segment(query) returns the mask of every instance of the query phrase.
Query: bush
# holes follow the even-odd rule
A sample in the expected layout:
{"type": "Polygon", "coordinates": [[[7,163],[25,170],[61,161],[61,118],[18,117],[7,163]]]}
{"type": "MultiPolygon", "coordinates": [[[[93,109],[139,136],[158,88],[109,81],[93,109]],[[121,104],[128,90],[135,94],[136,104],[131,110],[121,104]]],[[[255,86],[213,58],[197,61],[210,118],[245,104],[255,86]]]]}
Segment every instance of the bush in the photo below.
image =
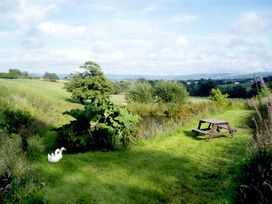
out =
{"type": "Polygon", "coordinates": [[[240,193],[237,199],[237,203],[272,203],[272,138],[272,102],[270,93],[264,83],[261,83],[262,88],[266,96],[265,98],[257,97],[257,99],[253,100],[252,103],[255,108],[256,112],[256,117],[252,118],[255,124],[255,129],[253,134],[253,138],[255,143],[252,156],[246,163],[242,170],[242,174],[240,180],[240,193]]]}
{"type": "Polygon", "coordinates": [[[160,81],[156,83],[154,87],[154,94],[157,100],[157,101],[161,102],[170,103],[168,102],[175,103],[184,103],[188,95],[188,93],[184,85],[174,81],[160,81]]]}
{"type": "Polygon", "coordinates": [[[129,86],[128,90],[126,93],[126,99],[130,102],[134,102],[149,103],[154,101],[153,90],[152,86],[147,82],[143,81],[137,81],[137,82],[129,86]]]}
{"type": "Polygon", "coordinates": [[[39,190],[41,186],[35,176],[28,161],[26,154],[22,150],[22,142],[21,137],[15,134],[10,135],[6,135],[4,132],[0,132],[0,140],[1,144],[0,153],[0,201],[14,203],[22,200],[29,195],[39,190]]]}
{"type": "Polygon", "coordinates": [[[228,101],[228,94],[222,94],[220,90],[221,89],[216,88],[218,89],[213,89],[212,88],[211,93],[209,97],[209,100],[214,101],[222,105],[227,105],[228,101]]]}
{"type": "Polygon", "coordinates": [[[68,150],[72,152],[81,151],[86,151],[90,149],[110,150],[119,149],[125,148],[129,146],[134,139],[134,126],[139,118],[130,114],[126,109],[116,105],[107,100],[86,105],[83,110],[78,109],[63,113],[70,115],[76,119],[58,129],[58,137],[57,141],[59,145],[67,147],[68,150]]]}
{"type": "Polygon", "coordinates": [[[242,172],[241,176],[239,180],[240,184],[239,195],[236,199],[236,203],[247,203],[270,204],[272,201],[272,165],[271,167],[272,161],[272,152],[271,150],[268,152],[261,152],[257,151],[253,153],[251,157],[247,160],[245,165],[243,167],[241,172],[242,172]]]}
{"type": "Polygon", "coordinates": [[[1,115],[2,119],[0,121],[0,127],[5,129],[8,130],[9,133],[17,133],[23,128],[25,128],[30,125],[33,120],[33,119],[28,111],[24,110],[16,110],[14,111],[7,109],[3,111],[1,115]]]}

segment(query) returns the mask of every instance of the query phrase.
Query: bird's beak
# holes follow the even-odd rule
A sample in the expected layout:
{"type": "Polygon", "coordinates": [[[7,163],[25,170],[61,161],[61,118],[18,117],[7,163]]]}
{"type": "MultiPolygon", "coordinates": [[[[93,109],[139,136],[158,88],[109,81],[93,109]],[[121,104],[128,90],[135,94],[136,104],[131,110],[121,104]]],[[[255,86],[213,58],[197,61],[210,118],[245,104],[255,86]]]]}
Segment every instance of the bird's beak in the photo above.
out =
{"type": "Polygon", "coordinates": [[[64,151],[66,151],[66,148],[64,148],[64,151]]]}

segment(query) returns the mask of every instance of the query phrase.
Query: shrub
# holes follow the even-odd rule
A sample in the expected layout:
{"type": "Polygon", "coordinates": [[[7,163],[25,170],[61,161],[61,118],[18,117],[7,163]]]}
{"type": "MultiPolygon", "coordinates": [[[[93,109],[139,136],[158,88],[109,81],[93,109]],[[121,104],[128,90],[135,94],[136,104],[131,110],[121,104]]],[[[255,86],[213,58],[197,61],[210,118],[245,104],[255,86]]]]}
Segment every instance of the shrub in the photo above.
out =
{"type": "Polygon", "coordinates": [[[151,116],[163,114],[163,113],[162,109],[159,109],[158,104],[154,103],[144,103],[134,102],[130,102],[127,106],[128,110],[129,110],[134,114],[139,115],[144,117],[147,116],[151,116]]]}
{"type": "Polygon", "coordinates": [[[228,99],[228,94],[222,94],[220,90],[221,89],[215,88],[217,89],[213,89],[212,88],[211,93],[209,97],[209,100],[214,101],[222,105],[226,105],[228,102],[227,97],[228,99]]]}
{"type": "Polygon", "coordinates": [[[39,190],[41,187],[32,170],[25,153],[22,150],[22,141],[19,135],[14,134],[7,136],[4,132],[0,132],[0,138],[1,143],[0,154],[0,201],[14,203],[22,200],[29,195],[30,195],[39,190]]]}
{"type": "Polygon", "coordinates": [[[59,145],[64,146],[70,151],[85,151],[91,149],[96,149],[109,150],[120,149],[128,147],[134,139],[134,126],[138,120],[138,117],[131,115],[124,107],[118,106],[107,100],[98,102],[86,105],[83,110],[78,109],[63,113],[70,115],[76,119],[58,129],[59,133],[58,141],[59,145]]]}
{"type": "Polygon", "coordinates": [[[28,111],[24,110],[16,110],[14,111],[9,109],[5,109],[1,114],[2,118],[0,121],[0,127],[8,130],[9,133],[17,133],[23,128],[25,128],[30,125],[33,120],[33,119],[28,111]]]}
{"type": "Polygon", "coordinates": [[[72,80],[66,83],[64,87],[67,91],[72,93],[72,98],[75,99],[79,99],[80,103],[84,104],[86,99],[90,102],[93,102],[106,99],[109,99],[110,94],[113,90],[113,85],[111,81],[105,76],[102,70],[99,65],[99,64],[96,63],[91,61],[87,61],[81,66],[79,67],[85,69],[86,71],[82,73],[78,73],[74,75],[73,76],[72,80]]]}
{"type": "Polygon", "coordinates": [[[268,90],[264,83],[261,84],[263,90],[267,90],[265,92],[266,98],[257,97],[257,99],[253,100],[252,103],[255,108],[256,112],[256,117],[252,118],[255,124],[255,129],[253,134],[253,138],[255,142],[253,153],[246,163],[242,170],[242,175],[240,179],[240,194],[236,200],[240,203],[267,203],[267,204],[272,202],[272,156],[272,102],[270,94],[268,90]]]}
{"type": "Polygon", "coordinates": [[[53,82],[57,82],[55,81],[59,80],[59,78],[57,74],[53,73],[45,72],[45,74],[43,76],[44,80],[50,81],[53,82]]]}
{"type": "Polygon", "coordinates": [[[126,99],[130,102],[134,102],[149,103],[154,101],[153,92],[152,86],[147,82],[143,81],[138,81],[133,84],[129,86],[128,90],[126,93],[126,99]]]}
{"type": "Polygon", "coordinates": [[[154,94],[156,97],[157,101],[169,103],[169,102],[176,103],[184,103],[188,95],[188,93],[184,85],[180,83],[173,81],[160,81],[156,83],[154,87],[154,94]]]}

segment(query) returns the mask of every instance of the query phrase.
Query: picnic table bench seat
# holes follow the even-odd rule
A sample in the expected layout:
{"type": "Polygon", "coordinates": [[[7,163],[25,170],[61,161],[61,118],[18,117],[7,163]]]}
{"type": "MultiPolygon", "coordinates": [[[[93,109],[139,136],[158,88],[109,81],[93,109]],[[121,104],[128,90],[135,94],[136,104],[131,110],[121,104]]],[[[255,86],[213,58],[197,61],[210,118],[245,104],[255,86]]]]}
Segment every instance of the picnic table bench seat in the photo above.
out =
{"type": "Polygon", "coordinates": [[[224,135],[229,134],[233,137],[235,132],[237,131],[237,130],[230,127],[229,122],[221,120],[215,119],[201,119],[200,118],[198,127],[197,129],[193,128],[192,131],[198,134],[201,134],[209,136],[209,138],[216,136],[224,135]],[[208,125],[209,126],[205,128],[201,128],[201,127],[203,123],[207,123],[208,125]],[[221,129],[227,130],[225,131],[221,131],[221,129]]]}

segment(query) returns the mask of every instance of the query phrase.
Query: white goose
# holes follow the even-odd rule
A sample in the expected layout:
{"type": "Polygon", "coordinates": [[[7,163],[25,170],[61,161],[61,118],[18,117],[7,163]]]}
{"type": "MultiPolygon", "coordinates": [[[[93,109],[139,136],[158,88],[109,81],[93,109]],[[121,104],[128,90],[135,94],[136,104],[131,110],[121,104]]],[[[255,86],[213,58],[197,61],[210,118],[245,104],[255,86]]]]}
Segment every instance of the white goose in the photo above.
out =
{"type": "Polygon", "coordinates": [[[48,154],[48,161],[52,163],[56,163],[62,159],[62,151],[67,149],[64,148],[63,146],[61,149],[57,149],[56,148],[55,153],[48,154]]]}

